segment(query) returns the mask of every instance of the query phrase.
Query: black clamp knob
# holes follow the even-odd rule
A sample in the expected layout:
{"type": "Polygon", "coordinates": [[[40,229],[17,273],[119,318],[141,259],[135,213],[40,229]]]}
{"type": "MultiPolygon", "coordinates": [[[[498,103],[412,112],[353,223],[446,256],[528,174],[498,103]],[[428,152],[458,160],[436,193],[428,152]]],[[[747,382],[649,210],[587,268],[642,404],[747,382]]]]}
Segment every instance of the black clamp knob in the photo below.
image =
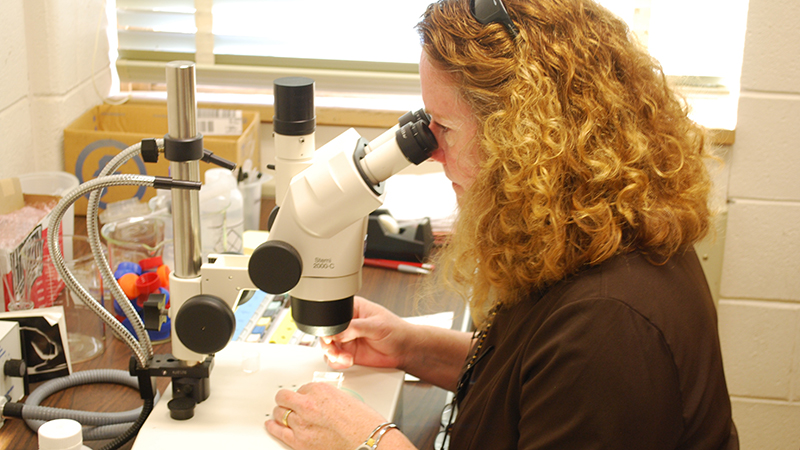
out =
{"type": "Polygon", "coordinates": [[[158,147],[155,139],[145,139],[141,141],[141,145],[140,150],[142,159],[148,163],[157,163],[159,156],[158,147]]]}
{"type": "Polygon", "coordinates": [[[153,331],[160,331],[162,325],[167,322],[166,303],[166,294],[150,294],[148,298],[143,305],[143,313],[145,329],[153,331]]]}

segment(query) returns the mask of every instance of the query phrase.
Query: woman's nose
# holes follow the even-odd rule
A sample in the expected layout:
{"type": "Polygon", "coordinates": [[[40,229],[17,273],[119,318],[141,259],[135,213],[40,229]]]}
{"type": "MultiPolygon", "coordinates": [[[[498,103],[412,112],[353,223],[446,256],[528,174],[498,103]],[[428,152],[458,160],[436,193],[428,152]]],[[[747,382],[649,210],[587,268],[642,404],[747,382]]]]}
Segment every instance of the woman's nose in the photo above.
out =
{"type": "Polygon", "coordinates": [[[444,151],[442,148],[441,142],[440,145],[431,153],[430,158],[431,159],[435,161],[440,163],[444,163],[444,151]]]}

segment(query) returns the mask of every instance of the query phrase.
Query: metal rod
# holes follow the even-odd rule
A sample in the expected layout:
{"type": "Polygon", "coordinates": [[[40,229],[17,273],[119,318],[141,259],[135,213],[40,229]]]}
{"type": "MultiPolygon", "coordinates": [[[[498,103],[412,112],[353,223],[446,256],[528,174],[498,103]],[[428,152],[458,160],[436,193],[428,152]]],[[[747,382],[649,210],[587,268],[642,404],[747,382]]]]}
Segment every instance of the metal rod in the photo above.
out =
{"type": "Polygon", "coordinates": [[[196,84],[195,77],[195,64],[190,61],[174,61],[166,64],[167,94],[168,122],[168,131],[171,138],[183,140],[196,138],[196,117],[197,113],[195,89],[196,84]]]}
{"type": "MultiPolygon", "coordinates": [[[[202,262],[200,230],[199,197],[198,191],[183,189],[171,189],[172,199],[173,233],[175,261],[174,276],[182,278],[194,278],[199,276],[202,262]]],[[[178,140],[188,140],[197,138],[196,121],[197,116],[195,66],[191,61],[175,61],[166,64],[168,123],[169,137],[178,140]]],[[[170,166],[171,175],[175,180],[200,181],[199,159],[183,162],[171,161],[170,166]]]]}

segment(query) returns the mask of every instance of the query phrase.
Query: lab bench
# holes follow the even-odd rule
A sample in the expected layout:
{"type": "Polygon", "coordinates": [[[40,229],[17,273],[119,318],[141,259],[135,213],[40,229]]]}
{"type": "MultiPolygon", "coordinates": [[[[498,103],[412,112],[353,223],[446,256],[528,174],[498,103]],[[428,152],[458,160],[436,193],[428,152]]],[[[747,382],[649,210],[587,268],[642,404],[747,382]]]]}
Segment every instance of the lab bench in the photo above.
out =
{"type": "MultiPolygon", "coordinates": [[[[397,314],[405,317],[447,311],[456,311],[453,324],[461,324],[463,317],[463,302],[457,295],[443,287],[439,290],[428,293],[432,300],[422,300],[417,306],[415,299],[420,289],[424,288],[428,276],[409,274],[380,268],[364,267],[362,277],[362,286],[359,295],[381,304],[397,314]]],[[[422,449],[433,448],[434,440],[439,430],[441,412],[446,400],[446,391],[419,381],[406,381],[404,385],[399,404],[397,421],[402,430],[416,447],[422,449]]],[[[123,411],[141,406],[142,402],[137,391],[124,386],[111,384],[96,384],[73,387],[50,396],[42,405],[54,407],[90,411],[123,411]]],[[[91,360],[73,365],[73,371],[107,368],[127,370],[131,352],[124,343],[107,331],[106,348],[103,354],[91,360]]],[[[7,419],[0,431],[0,449],[38,450],[37,437],[21,419],[7,419]]],[[[269,212],[274,204],[267,198],[262,203],[262,228],[266,223],[269,212]]],[[[168,342],[153,345],[155,353],[169,353],[171,348],[168,342]]],[[[158,378],[158,390],[163,393],[168,386],[170,379],[158,378]]],[[[88,441],[84,443],[94,449],[100,448],[110,441],[88,441]]],[[[76,216],[76,231],[85,230],[85,218],[76,216]]],[[[120,448],[131,449],[132,441],[120,448]]]]}

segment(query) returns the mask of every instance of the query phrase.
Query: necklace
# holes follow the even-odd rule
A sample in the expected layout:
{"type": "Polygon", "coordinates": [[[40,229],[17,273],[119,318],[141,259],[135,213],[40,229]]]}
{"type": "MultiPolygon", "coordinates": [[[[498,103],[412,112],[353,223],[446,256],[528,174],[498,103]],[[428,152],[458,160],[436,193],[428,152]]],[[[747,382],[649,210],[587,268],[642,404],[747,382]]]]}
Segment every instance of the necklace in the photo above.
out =
{"type": "Polygon", "coordinates": [[[449,435],[453,425],[457,412],[458,406],[466,395],[468,388],[472,383],[474,367],[487,355],[494,349],[491,345],[484,350],[484,346],[486,338],[494,322],[495,317],[500,308],[500,304],[496,304],[491,310],[482,327],[474,332],[472,339],[476,341],[472,354],[465,362],[464,369],[456,387],[456,391],[451,403],[446,407],[443,413],[442,428],[435,442],[435,448],[442,450],[449,448],[449,435]],[[448,417],[445,424],[444,418],[445,413],[448,417]]]}
{"type": "Polygon", "coordinates": [[[475,348],[470,358],[466,361],[462,376],[457,384],[456,395],[457,403],[460,403],[463,398],[466,394],[466,388],[470,383],[475,365],[492,350],[492,346],[482,352],[486,338],[494,322],[496,316],[499,309],[499,305],[495,305],[490,311],[488,316],[480,330],[476,330],[473,334],[473,340],[476,340],[475,348]]]}

